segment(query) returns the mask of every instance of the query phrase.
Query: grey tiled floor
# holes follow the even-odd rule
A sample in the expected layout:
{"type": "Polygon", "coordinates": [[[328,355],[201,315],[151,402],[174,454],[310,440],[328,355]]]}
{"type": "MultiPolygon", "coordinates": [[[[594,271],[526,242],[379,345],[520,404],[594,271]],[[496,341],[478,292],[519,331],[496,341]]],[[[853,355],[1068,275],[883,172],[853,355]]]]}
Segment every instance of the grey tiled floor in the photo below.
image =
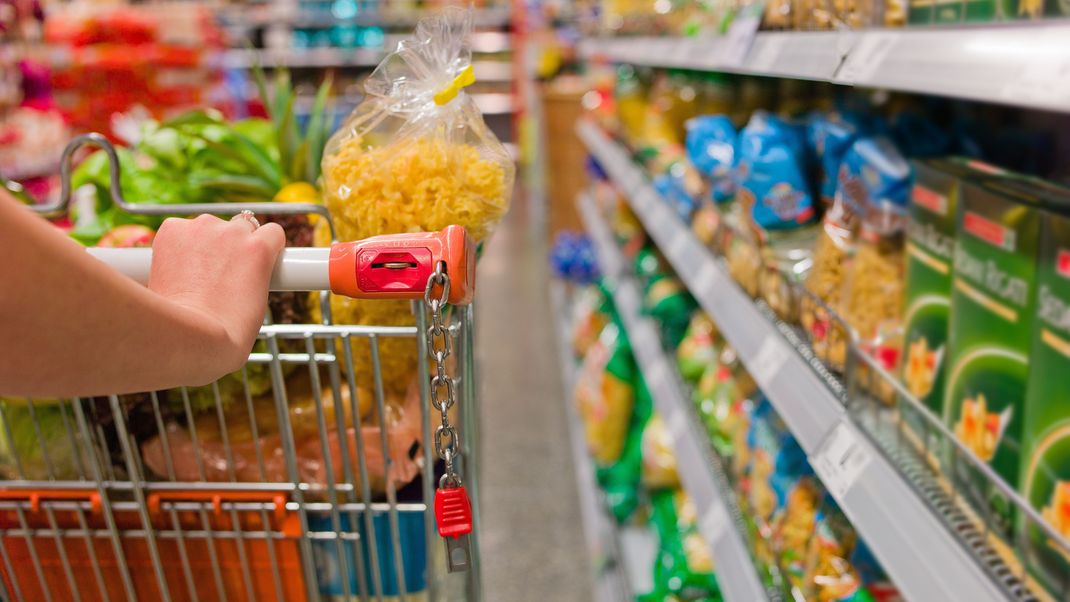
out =
{"type": "Polygon", "coordinates": [[[585,602],[591,600],[590,578],[570,449],[548,289],[548,270],[545,244],[532,235],[523,221],[528,212],[520,200],[495,235],[481,260],[478,276],[476,350],[481,378],[481,457],[480,484],[481,547],[485,601],[492,602],[585,602]]]}

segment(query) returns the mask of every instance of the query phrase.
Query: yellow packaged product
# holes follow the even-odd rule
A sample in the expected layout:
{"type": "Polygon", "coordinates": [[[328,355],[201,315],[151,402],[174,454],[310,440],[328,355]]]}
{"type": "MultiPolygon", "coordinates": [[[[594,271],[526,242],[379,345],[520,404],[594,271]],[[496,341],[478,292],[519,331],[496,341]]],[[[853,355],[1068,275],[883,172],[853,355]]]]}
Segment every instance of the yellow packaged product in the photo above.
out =
{"type": "MultiPolygon", "coordinates": [[[[475,82],[467,40],[471,25],[471,12],[454,8],[421,21],[412,37],[399,43],[366,80],[364,99],[327,143],[322,162],[322,187],[338,240],[354,240],[385,234],[439,230],[449,225],[462,225],[478,244],[485,241],[509,208],[515,168],[507,151],[490,130],[465,87],[475,82]]],[[[344,324],[412,325],[415,321],[409,301],[351,300],[332,296],[330,304],[334,322],[344,324]]],[[[416,350],[411,340],[399,338],[380,340],[383,380],[387,390],[403,393],[416,371],[416,350]]],[[[357,374],[368,374],[371,366],[366,341],[360,341],[355,361],[357,374]]],[[[316,242],[329,242],[330,232],[320,226],[316,242]]]]}
{"type": "Polygon", "coordinates": [[[677,471],[677,463],[672,445],[673,439],[663,419],[656,412],[650,418],[644,428],[641,439],[642,465],[642,481],[648,489],[671,489],[681,487],[677,471]]]}
{"type": "Polygon", "coordinates": [[[619,459],[623,450],[635,401],[633,382],[635,370],[631,352],[626,340],[616,324],[610,323],[603,330],[597,342],[589,348],[582,364],[575,388],[575,397],[584,425],[588,447],[597,464],[601,466],[609,466],[619,459]]]}

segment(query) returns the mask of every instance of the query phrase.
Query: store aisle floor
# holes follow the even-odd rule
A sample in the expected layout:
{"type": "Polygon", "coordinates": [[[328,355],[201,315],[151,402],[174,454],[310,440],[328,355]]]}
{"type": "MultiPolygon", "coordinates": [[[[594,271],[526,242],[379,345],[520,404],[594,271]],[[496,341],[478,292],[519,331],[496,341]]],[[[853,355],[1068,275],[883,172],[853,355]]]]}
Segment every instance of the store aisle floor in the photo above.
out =
{"type": "Polygon", "coordinates": [[[590,578],[569,441],[549,295],[546,245],[531,234],[526,222],[529,211],[519,198],[482,257],[478,275],[477,316],[477,354],[482,383],[480,501],[484,599],[490,602],[586,602],[591,600],[590,578]]]}

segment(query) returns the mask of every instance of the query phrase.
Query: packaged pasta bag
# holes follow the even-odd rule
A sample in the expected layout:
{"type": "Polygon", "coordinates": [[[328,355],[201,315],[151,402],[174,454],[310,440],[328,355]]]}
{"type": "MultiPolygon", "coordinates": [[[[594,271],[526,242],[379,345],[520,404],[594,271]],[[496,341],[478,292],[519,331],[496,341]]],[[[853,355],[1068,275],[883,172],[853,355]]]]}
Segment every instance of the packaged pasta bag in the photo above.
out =
{"type": "MultiPolygon", "coordinates": [[[[856,193],[845,196],[855,214],[860,215],[857,241],[853,255],[847,265],[842,301],[842,313],[848,324],[856,333],[863,351],[871,355],[890,373],[898,366],[902,335],[903,302],[905,290],[905,236],[908,203],[913,180],[911,167],[888,138],[861,138],[852,147],[847,161],[857,161],[859,177],[856,193]]],[[[876,378],[867,371],[862,382],[883,400],[890,402],[894,396],[891,385],[876,378]]]]}
{"type": "Polygon", "coordinates": [[[794,274],[793,264],[808,265],[810,227],[816,217],[816,208],[808,177],[809,162],[802,130],[799,126],[760,110],[740,133],[736,167],[738,182],[737,200],[743,219],[742,227],[736,232],[736,241],[728,248],[729,270],[749,294],[777,300],[775,308],[787,315],[787,309],[781,301],[784,295],[780,281],[782,273],[794,274]]]}
{"type": "MultiPolygon", "coordinates": [[[[471,12],[454,8],[420,21],[412,37],[400,42],[365,81],[365,97],[326,145],[322,161],[322,180],[325,203],[331,214],[339,240],[350,241],[383,234],[439,230],[453,224],[463,226],[478,244],[486,241],[509,207],[515,168],[505,148],[491,132],[465,88],[475,81],[467,39],[471,29],[471,12]]],[[[352,324],[411,325],[415,322],[409,301],[357,300],[332,296],[330,306],[335,323],[352,324]]],[[[416,369],[416,350],[410,339],[386,338],[379,341],[384,386],[403,395],[416,369]]],[[[357,373],[367,374],[372,366],[367,340],[354,341],[357,373]]],[[[316,236],[319,244],[329,242],[330,234],[322,220],[316,236]]]]}

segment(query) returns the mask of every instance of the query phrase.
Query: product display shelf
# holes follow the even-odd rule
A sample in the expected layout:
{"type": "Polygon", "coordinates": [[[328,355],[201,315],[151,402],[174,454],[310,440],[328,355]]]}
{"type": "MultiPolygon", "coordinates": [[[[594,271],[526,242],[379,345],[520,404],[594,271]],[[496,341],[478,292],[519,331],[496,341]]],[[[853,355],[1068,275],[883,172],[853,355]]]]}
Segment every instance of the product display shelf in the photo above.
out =
{"type": "Polygon", "coordinates": [[[846,390],[813,354],[791,326],[775,318],[766,305],[753,301],[733,282],[721,262],[692,235],[689,228],[663,203],[625,150],[592,123],[582,122],[578,127],[580,137],[621,190],[650,235],[705,311],[717,322],[725,339],[733,345],[746,367],[797,438],[824,483],[906,597],[913,600],[961,600],[968,601],[1028,599],[1028,594],[1015,587],[1013,578],[1001,583],[996,577],[1012,573],[993,554],[967,522],[962,522],[954,504],[935,501],[937,487],[927,486],[923,476],[907,473],[894,454],[883,454],[877,444],[846,409],[846,390]],[[974,548],[966,545],[971,539],[978,539],[974,548]]]}
{"type": "MultiPolygon", "coordinates": [[[[230,49],[223,52],[221,58],[221,66],[230,69],[248,69],[257,64],[267,67],[284,67],[292,69],[308,69],[376,67],[385,55],[383,51],[373,48],[354,48],[350,49],[330,47],[319,48],[276,50],[258,49],[230,49]]],[[[473,61],[473,68],[478,82],[505,82],[512,81],[512,64],[504,61],[486,60],[473,61]]]]}
{"type": "MultiPolygon", "coordinates": [[[[568,320],[570,304],[564,283],[554,280],[550,286],[551,301],[556,321],[557,340],[563,387],[563,395],[569,427],[568,434],[577,480],[581,516],[591,564],[595,572],[594,593],[596,602],[611,602],[635,599],[635,591],[642,591],[632,585],[622,543],[623,529],[617,525],[609,513],[604,496],[596,481],[593,462],[588,454],[580,418],[576,410],[573,393],[578,367],[572,358],[573,354],[569,343],[568,320]]],[[[651,564],[647,564],[645,571],[649,572],[651,564]]]]}
{"type": "MultiPolygon", "coordinates": [[[[419,10],[378,12],[374,10],[361,12],[352,17],[337,17],[331,11],[319,10],[303,10],[292,4],[277,2],[276,3],[235,5],[224,7],[220,12],[220,16],[225,25],[232,27],[262,27],[282,23],[305,28],[327,27],[351,25],[364,26],[376,26],[393,29],[410,28],[415,26],[419,20],[433,13],[428,10],[419,10]]],[[[475,28],[497,28],[510,26],[511,21],[510,12],[507,7],[474,9],[472,17],[475,28]]]]}
{"type": "Polygon", "coordinates": [[[760,32],[752,36],[687,37],[588,38],[581,45],[581,54],[589,58],[602,57],[615,62],[828,81],[853,85],[944,96],[1064,112],[1070,110],[1070,24],[1062,20],[947,27],[917,27],[855,31],[815,32],[760,32]]]}
{"type": "Polygon", "coordinates": [[[678,471],[683,488],[695,504],[699,518],[699,529],[712,551],[718,582],[726,600],[730,602],[750,602],[779,599],[778,592],[766,590],[759,579],[745,538],[742,517],[720,465],[714,456],[707,435],[701,427],[672,363],[663,349],[657,329],[651,320],[642,315],[640,294],[637,282],[627,274],[622,254],[598,209],[589,197],[581,196],[579,208],[584,225],[594,243],[597,260],[607,286],[613,291],[614,304],[621,318],[638,365],[655,406],[671,433],[678,471]]]}

